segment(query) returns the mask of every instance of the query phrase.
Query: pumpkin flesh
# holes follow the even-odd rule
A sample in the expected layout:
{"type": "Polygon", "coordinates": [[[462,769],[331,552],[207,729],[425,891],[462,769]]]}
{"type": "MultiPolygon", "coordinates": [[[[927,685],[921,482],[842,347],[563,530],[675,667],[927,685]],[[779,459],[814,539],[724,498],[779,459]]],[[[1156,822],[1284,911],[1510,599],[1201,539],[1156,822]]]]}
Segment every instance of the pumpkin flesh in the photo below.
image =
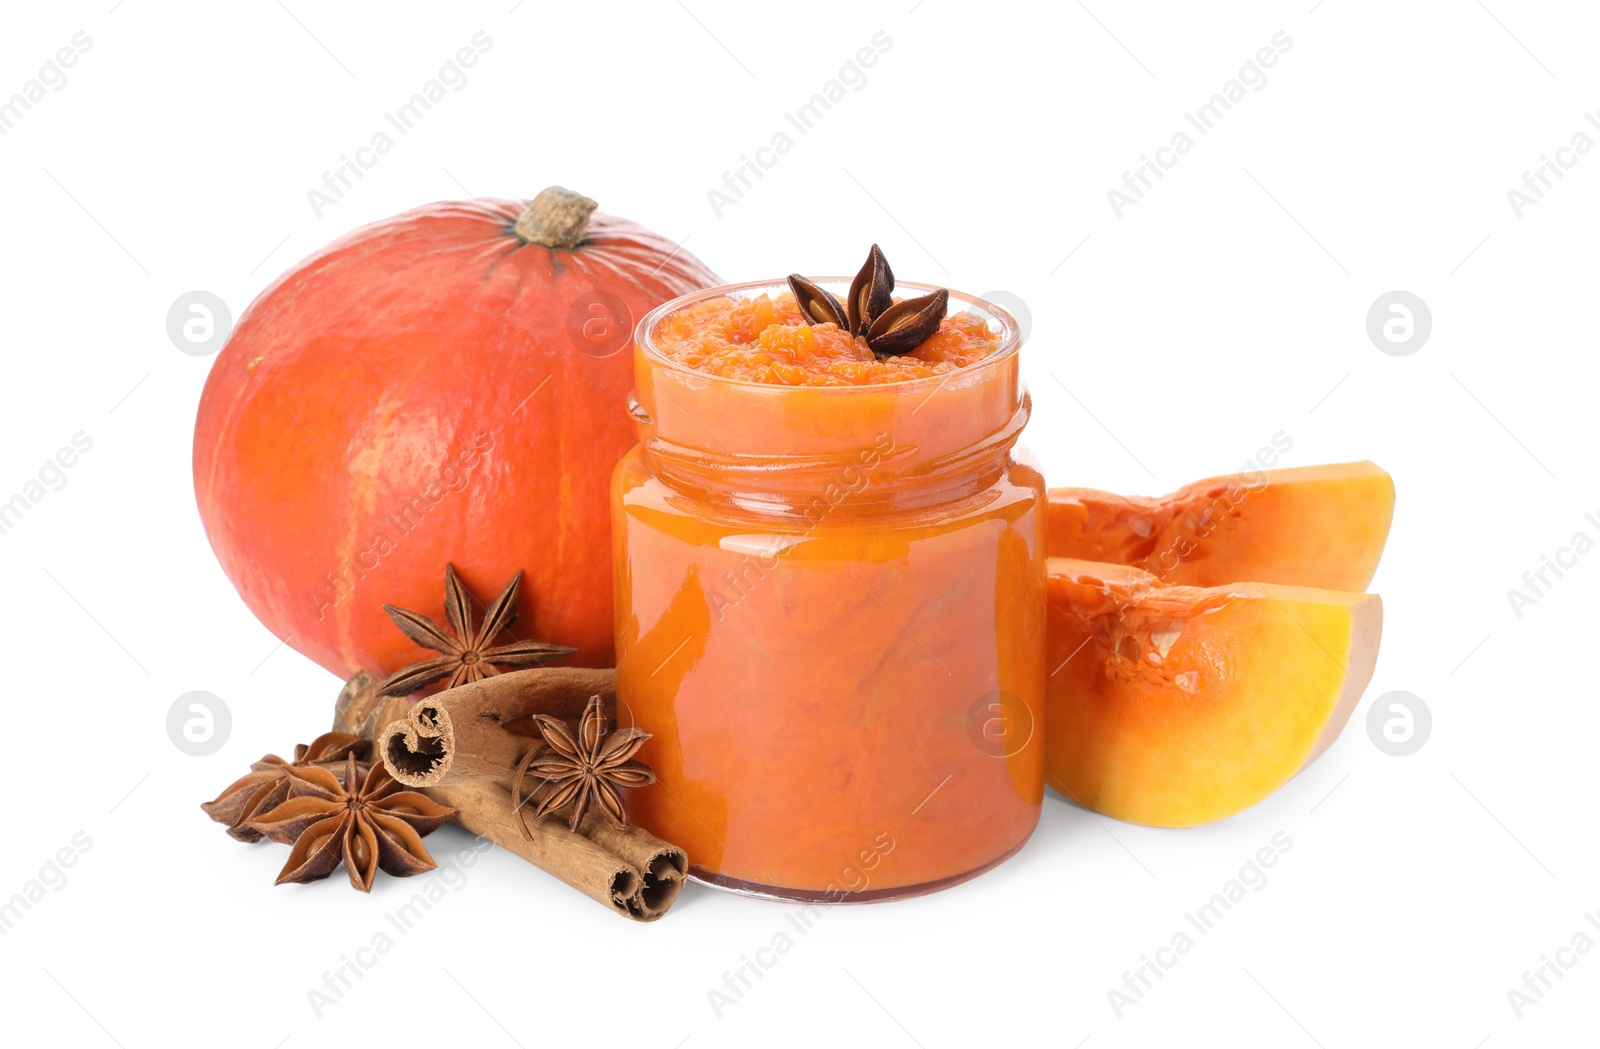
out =
{"type": "Polygon", "coordinates": [[[1045,729],[1046,783],[1090,810],[1131,822],[1160,827],[1190,827],[1231,816],[1267,797],[1323,752],[1338,736],[1371,676],[1381,630],[1381,601],[1374,595],[1255,583],[1209,588],[1173,586],[1132,567],[1050,558],[1048,586],[1048,671],[1045,729]]]}

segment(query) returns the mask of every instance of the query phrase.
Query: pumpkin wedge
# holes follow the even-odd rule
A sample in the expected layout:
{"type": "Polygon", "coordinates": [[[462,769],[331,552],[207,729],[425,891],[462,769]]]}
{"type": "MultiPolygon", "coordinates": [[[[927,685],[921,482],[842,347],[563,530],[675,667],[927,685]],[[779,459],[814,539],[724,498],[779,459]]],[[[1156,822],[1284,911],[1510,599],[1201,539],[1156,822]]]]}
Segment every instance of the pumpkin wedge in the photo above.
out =
{"type": "Polygon", "coordinates": [[[1373,595],[1250,582],[1212,588],[1172,585],[1134,567],[1051,557],[1048,582],[1048,680],[1044,739],[1047,784],[1088,809],[1128,822],[1161,827],[1191,827],[1231,816],[1267,797],[1322,753],[1338,737],[1370,679],[1378,651],[1382,617],[1380,598],[1373,595]]]}
{"type": "Polygon", "coordinates": [[[1129,497],[1083,488],[1059,488],[1049,491],[1049,554],[1056,556],[1137,566],[1169,583],[1207,586],[1256,581],[1348,591],[1364,590],[1374,574],[1391,526],[1395,496],[1393,481],[1385,471],[1369,461],[1274,470],[1262,470],[1202,480],[1161,498],[1129,497]]]}

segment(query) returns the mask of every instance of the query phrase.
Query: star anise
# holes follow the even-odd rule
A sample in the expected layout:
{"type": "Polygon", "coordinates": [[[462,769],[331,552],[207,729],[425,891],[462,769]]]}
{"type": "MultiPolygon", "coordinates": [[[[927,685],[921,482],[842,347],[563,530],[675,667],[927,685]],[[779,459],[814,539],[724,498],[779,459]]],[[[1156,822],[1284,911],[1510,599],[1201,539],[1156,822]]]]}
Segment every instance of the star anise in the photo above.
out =
{"type": "Polygon", "coordinates": [[[912,351],[937,332],[948,308],[948,290],[941,289],[928,295],[896,302],[893,298],[894,276],[881,249],[874,243],[866,262],[853,280],[845,303],[841,303],[832,293],[795,273],[787,278],[806,324],[833,323],[866,341],[867,347],[880,357],[901,355],[912,351]]]}
{"type": "Polygon", "coordinates": [[[790,274],[787,280],[803,316],[807,318],[807,324],[833,323],[841,329],[849,330],[849,322],[845,309],[836,297],[825,289],[798,274],[790,274]]]}
{"type": "Polygon", "coordinates": [[[577,652],[576,648],[533,641],[518,641],[490,648],[490,643],[517,620],[515,603],[523,572],[519,571],[487,608],[481,626],[473,630],[472,600],[452,566],[447,563],[445,611],[454,637],[425,616],[387,604],[382,607],[403,633],[420,646],[442,652],[446,655],[411,664],[388,677],[379,688],[379,696],[406,695],[446,677],[448,689],[501,673],[501,669],[530,667],[577,652]]]}
{"type": "MultiPolygon", "coordinates": [[[[655,782],[656,776],[648,766],[631,758],[652,735],[638,728],[625,728],[608,735],[604,732],[608,722],[600,696],[592,696],[585,706],[576,740],[563,721],[547,715],[535,715],[535,721],[544,743],[529,750],[517,770],[511,791],[520,811],[525,801],[522,788],[525,777],[532,775],[549,784],[549,790],[534,808],[533,819],[570,807],[568,825],[575,831],[593,800],[618,824],[627,826],[627,816],[618,787],[641,787],[655,782]]],[[[528,834],[525,815],[522,829],[528,834]]]]}
{"type": "Polygon", "coordinates": [[[847,314],[851,333],[858,336],[863,335],[878,315],[892,304],[892,294],[895,280],[885,256],[877,244],[872,244],[868,258],[852,282],[847,299],[847,314]]]}
{"type": "Polygon", "coordinates": [[[419,793],[403,790],[380,762],[363,773],[351,753],[341,777],[321,766],[287,769],[292,782],[290,799],[249,823],[251,827],[270,839],[294,846],[276,884],[303,883],[327,877],[343,861],[353,887],[369,892],[377,870],[404,878],[436,867],[420,838],[452,818],[456,811],[439,805],[419,793]]]}
{"type": "Polygon", "coordinates": [[[251,772],[232,783],[215,799],[200,806],[212,819],[227,825],[229,835],[240,841],[255,842],[263,835],[246,825],[249,821],[281,804],[289,795],[291,783],[287,769],[321,765],[343,764],[348,754],[364,759],[370,746],[368,741],[351,734],[330,732],[316,738],[309,744],[298,744],[295,748],[293,761],[288,761],[270,753],[251,765],[251,772]]]}
{"type": "Polygon", "coordinates": [[[876,316],[865,336],[869,348],[878,356],[897,356],[914,350],[939,330],[940,323],[947,313],[949,290],[941,289],[928,295],[899,301],[876,316]]]}

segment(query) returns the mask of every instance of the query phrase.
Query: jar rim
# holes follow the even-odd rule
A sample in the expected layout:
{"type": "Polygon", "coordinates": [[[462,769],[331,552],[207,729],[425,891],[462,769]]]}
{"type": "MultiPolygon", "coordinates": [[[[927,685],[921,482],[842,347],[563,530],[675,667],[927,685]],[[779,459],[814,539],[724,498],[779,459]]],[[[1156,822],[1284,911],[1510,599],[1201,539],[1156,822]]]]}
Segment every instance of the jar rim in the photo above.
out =
{"type": "MultiPolygon", "coordinates": [[[[657,306],[640,319],[634,330],[634,343],[652,367],[671,372],[694,383],[772,390],[789,388],[807,390],[811,395],[843,396],[866,391],[885,393],[885,387],[903,388],[910,392],[928,385],[938,385],[959,377],[966,379],[1000,365],[1018,353],[1022,342],[1020,325],[1010,312],[991,300],[949,289],[951,312],[969,311],[999,326],[1000,344],[993,354],[950,372],[886,383],[792,387],[718,375],[687,366],[662,354],[653,341],[653,331],[665,317],[696,303],[715,297],[753,298],[758,293],[789,291],[787,277],[734,283],[688,293],[657,306]]],[[[847,290],[854,278],[850,276],[819,276],[806,278],[823,287],[837,285],[847,290]]],[[[941,290],[941,286],[896,279],[896,290],[903,288],[924,295],[941,290]]]]}

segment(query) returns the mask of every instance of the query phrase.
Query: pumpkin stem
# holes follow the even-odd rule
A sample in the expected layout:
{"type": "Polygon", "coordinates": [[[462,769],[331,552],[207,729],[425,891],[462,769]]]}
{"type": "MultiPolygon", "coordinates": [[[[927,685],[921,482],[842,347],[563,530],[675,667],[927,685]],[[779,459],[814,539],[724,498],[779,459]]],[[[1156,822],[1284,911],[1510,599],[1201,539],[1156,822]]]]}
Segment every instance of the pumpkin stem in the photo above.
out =
{"type": "Polygon", "coordinates": [[[598,206],[596,201],[563,187],[553,186],[545,189],[534,198],[520,215],[513,230],[523,243],[535,243],[554,248],[573,248],[583,240],[590,217],[598,206]]]}

